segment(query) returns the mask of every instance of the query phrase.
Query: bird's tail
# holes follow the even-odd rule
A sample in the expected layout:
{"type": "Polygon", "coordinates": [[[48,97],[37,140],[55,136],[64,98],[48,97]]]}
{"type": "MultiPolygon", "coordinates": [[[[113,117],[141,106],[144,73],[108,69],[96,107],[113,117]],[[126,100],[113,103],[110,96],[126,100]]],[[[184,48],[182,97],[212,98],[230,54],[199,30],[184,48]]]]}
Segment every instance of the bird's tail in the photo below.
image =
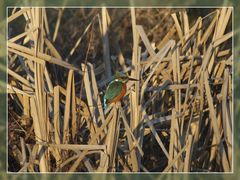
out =
{"type": "Polygon", "coordinates": [[[104,98],[104,112],[106,112],[108,107],[108,104],[106,98],[104,98]]]}

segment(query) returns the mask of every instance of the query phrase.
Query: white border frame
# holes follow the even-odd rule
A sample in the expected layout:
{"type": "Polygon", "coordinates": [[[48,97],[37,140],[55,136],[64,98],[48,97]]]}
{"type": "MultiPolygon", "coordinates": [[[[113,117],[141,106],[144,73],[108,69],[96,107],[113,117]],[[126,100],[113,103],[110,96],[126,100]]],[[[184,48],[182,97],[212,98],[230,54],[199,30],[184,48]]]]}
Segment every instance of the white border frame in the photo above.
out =
{"type": "MultiPolygon", "coordinates": [[[[235,132],[234,125],[234,101],[235,97],[234,90],[234,75],[235,77],[234,62],[235,55],[234,46],[234,18],[235,14],[233,5],[229,6],[131,6],[133,5],[125,6],[108,6],[103,4],[99,6],[23,6],[7,6],[6,9],[6,17],[7,19],[8,17],[8,9],[11,8],[28,8],[26,7],[33,8],[44,8],[48,9],[53,8],[66,8],[81,9],[79,8],[92,9],[105,7],[108,9],[114,9],[112,8],[121,9],[137,8],[148,9],[155,9],[159,8],[168,9],[175,9],[180,8],[178,9],[189,8],[195,9],[200,8],[204,9],[217,8],[232,8],[232,49],[233,62],[232,67],[232,171],[230,172],[12,172],[8,171],[8,91],[6,87],[6,91],[6,127],[6,173],[9,174],[13,174],[20,175],[27,174],[31,175],[40,174],[40,175],[47,174],[69,174],[74,175],[72,174],[90,175],[101,174],[108,175],[108,174],[115,175],[122,175],[120,174],[124,175],[128,174],[133,175],[133,174],[154,175],[163,175],[167,174],[178,175],[191,174],[195,175],[199,174],[210,175],[225,175],[234,174],[235,155],[234,152],[234,130],[235,132]]],[[[7,68],[6,73],[6,85],[8,82],[8,22],[6,18],[6,67],[7,68]]]]}

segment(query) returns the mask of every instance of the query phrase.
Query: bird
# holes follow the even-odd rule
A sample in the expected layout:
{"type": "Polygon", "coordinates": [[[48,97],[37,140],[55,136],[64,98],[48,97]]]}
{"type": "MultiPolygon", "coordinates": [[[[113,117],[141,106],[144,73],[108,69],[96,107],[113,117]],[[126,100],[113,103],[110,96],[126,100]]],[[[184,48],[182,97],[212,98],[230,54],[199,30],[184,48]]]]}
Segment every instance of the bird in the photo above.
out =
{"type": "Polygon", "coordinates": [[[139,80],[130,77],[123,73],[117,72],[115,75],[113,80],[108,84],[104,97],[104,106],[105,112],[107,109],[109,104],[118,102],[119,101],[125,96],[127,89],[127,82],[131,80],[132,81],[137,81],[139,80]]]}

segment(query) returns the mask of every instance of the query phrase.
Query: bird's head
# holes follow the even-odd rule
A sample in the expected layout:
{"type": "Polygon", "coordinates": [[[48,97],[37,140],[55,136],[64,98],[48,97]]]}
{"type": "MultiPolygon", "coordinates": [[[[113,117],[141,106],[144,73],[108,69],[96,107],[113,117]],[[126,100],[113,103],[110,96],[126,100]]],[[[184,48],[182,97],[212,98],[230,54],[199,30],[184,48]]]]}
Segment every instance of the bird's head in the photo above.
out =
{"type": "Polygon", "coordinates": [[[117,72],[115,75],[115,79],[116,81],[120,81],[124,83],[126,83],[130,80],[134,81],[138,81],[138,80],[127,76],[127,75],[123,73],[117,72]]]}

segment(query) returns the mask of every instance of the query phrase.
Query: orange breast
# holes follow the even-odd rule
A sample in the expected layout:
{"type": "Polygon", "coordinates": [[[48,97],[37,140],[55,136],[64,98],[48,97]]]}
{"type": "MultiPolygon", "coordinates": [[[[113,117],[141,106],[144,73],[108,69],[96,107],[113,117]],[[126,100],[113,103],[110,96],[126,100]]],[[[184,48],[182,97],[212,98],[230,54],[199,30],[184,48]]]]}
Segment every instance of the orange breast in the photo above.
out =
{"type": "Polygon", "coordinates": [[[123,83],[123,86],[121,91],[120,94],[110,101],[110,103],[114,103],[120,100],[126,93],[127,88],[125,83],[123,83]]]}

